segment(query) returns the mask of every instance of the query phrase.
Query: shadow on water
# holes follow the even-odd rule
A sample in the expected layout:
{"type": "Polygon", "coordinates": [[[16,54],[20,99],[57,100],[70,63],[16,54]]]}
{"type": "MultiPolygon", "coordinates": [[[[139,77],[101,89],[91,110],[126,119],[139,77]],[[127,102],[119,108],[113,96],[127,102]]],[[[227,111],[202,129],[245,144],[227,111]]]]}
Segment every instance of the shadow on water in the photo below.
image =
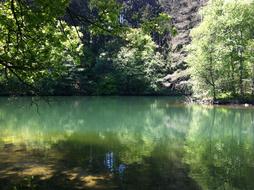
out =
{"type": "Polygon", "coordinates": [[[229,189],[250,190],[254,188],[253,180],[254,154],[254,125],[253,121],[254,111],[249,109],[218,108],[194,106],[187,106],[168,98],[117,97],[113,98],[61,98],[53,99],[51,105],[39,102],[39,115],[35,107],[29,106],[29,99],[7,101],[0,98],[0,190],[17,190],[34,189],[38,190],[79,189],[127,189],[184,190],[229,189]]]}
{"type": "Polygon", "coordinates": [[[1,189],[5,190],[15,187],[18,189],[106,189],[188,189],[198,189],[194,181],[189,177],[184,165],[179,160],[175,160],[175,155],[165,154],[164,150],[160,149],[161,145],[155,146],[149,156],[138,155],[140,153],[131,153],[128,155],[130,148],[125,145],[121,145],[119,141],[110,135],[110,141],[117,144],[115,147],[104,145],[106,143],[105,136],[102,140],[99,136],[92,136],[97,139],[97,144],[91,144],[82,140],[77,137],[62,141],[55,144],[49,149],[45,150],[32,149],[28,151],[25,147],[19,147],[11,145],[5,145],[3,153],[0,155],[2,159],[0,171],[1,176],[0,181],[1,189]],[[126,150],[125,156],[121,155],[123,150],[126,150]]]}

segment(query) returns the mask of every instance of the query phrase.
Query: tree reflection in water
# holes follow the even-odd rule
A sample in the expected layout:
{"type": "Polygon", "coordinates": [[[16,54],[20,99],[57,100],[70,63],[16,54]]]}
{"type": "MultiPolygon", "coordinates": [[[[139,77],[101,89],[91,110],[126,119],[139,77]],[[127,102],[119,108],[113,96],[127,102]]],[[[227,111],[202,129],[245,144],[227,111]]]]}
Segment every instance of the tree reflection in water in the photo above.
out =
{"type": "Polygon", "coordinates": [[[207,108],[196,106],[187,106],[169,98],[118,97],[120,98],[55,98],[50,105],[39,103],[39,115],[34,107],[30,107],[28,98],[14,101],[0,100],[0,150],[0,190],[19,189],[36,189],[40,190],[53,189],[148,189],[179,189],[183,190],[220,189],[253,189],[254,185],[251,180],[253,160],[254,130],[249,121],[253,120],[253,109],[207,108]]]}
{"type": "Polygon", "coordinates": [[[253,180],[254,174],[254,150],[253,141],[254,137],[252,119],[253,121],[253,109],[210,108],[211,109],[197,110],[193,115],[192,126],[187,137],[187,146],[185,147],[186,153],[185,160],[191,168],[191,175],[200,185],[204,189],[216,189],[229,190],[233,189],[240,190],[250,190],[254,188],[254,184],[253,180]]]}

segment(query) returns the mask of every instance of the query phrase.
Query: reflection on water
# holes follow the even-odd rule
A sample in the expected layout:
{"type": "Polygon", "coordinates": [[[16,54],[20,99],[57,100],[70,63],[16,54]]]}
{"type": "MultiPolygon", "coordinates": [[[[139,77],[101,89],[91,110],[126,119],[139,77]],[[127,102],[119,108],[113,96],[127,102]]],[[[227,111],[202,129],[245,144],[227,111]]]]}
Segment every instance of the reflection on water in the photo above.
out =
{"type": "Polygon", "coordinates": [[[165,97],[156,98],[148,97],[106,97],[102,98],[96,97],[72,97],[60,98],[50,98],[50,105],[40,100],[37,106],[31,104],[31,98],[23,98],[12,100],[5,98],[0,98],[0,190],[13,190],[34,189],[38,190],[73,189],[98,189],[147,190],[151,189],[190,190],[254,190],[254,175],[254,108],[207,107],[184,105],[179,100],[165,97]]]}

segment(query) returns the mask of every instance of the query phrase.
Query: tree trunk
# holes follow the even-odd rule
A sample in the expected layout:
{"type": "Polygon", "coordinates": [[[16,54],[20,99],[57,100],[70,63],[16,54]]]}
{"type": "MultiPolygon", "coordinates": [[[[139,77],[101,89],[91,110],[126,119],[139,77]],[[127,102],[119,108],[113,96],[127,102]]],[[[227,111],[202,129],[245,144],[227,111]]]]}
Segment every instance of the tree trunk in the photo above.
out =
{"type": "MultiPolygon", "coordinates": [[[[240,53],[240,68],[239,66],[240,74],[239,81],[240,95],[242,96],[244,95],[243,84],[243,60],[244,62],[243,57],[243,48],[242,50],[243,46],[242,43],[241,41],[240,53]]],[[[241,36],[241,40],[242,42],[243,37],[242,35],[242,31],[240,31],[240,36],[241,34],[240,38],[241,36]]]]}
{"type": "Polygon", "coordinates": [[[252,95],[254,95],[254,64],[252,64],[252,95]]]}

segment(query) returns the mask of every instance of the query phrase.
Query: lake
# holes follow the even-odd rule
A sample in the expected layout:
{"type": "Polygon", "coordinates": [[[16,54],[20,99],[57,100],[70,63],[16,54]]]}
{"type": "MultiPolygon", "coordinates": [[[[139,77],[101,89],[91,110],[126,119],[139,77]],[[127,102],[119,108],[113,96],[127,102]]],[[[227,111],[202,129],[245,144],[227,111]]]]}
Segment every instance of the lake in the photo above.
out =
{"type": "Polygon", "coordinates": [[[254,108],[250,108],[227,106],[205,106],[184,104],[183,99],[164,97],[66,97],[46,98],[46,100],[37,100],[33,98],[4,98],[0,99],[0,190],[51,190],[96,189],[147,190],[254,190],[254,108]]]}

